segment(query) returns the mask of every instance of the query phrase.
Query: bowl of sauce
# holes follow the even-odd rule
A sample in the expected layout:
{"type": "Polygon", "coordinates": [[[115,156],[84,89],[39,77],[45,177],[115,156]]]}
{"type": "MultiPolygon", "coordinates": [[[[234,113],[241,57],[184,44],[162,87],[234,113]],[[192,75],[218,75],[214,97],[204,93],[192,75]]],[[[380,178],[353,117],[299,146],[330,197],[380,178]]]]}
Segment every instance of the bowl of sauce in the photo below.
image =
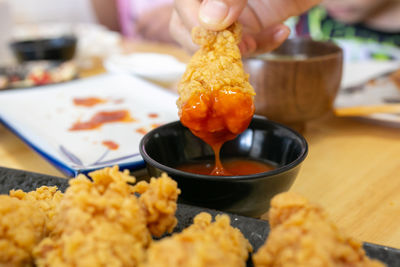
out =
{"type": "Polygon", "coordinates": [[[269,201],[274,195],[288,190],[293,183],[308,152],[307,143],[303,136],[290,128],[260,116],[254,116],[247,129],[235,138],[224,143],[220,150],[220,158],[222,166],[229,175],[211,175],[215,165],[215,157],[213,148],[195,135],[179,121],[173,122],[154,129],[145,135],[140,144],[140,152],[147,165],[147,169],[150,176],[156,176],[164,172],[177,181],[182,192],[179,202],[215,209],[247,216],[258,217],[265,213],[269,208],[269,201]]]}

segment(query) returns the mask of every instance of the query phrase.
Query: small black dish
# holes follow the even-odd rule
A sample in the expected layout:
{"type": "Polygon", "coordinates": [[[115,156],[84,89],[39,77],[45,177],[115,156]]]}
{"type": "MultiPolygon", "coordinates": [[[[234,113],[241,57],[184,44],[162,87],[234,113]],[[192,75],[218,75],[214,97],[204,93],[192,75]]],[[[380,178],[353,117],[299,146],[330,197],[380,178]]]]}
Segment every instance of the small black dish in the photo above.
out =
{"type": "Polygon", "coordinates": [[[60,37],[47,39],[39,39],[19,41],[12,42],[10,45],[18,61],[21,62],[39,60],[50,60],[65,61],[69,60],[73,58],[75,53],[77,42],[76,37],[72,36],[64,36],[60,37]]]}
{"type": "Polygon", "coordinates": [[[211,147],[195,136],[178,121],[170,123],[155,129],[145,135],[140,144],[140,152],[146,163],[149,174],[158,177],[160,173],[165,172],[178,182],[178,186],[182,190],[180,201],[184,203],[215,209],[247,216],[258,217],[265,213],[269,208],[270,199],[276,194],[288,190],[294,181],[300,169],[300,165],[307,155],[308,148],[306,140],[300,134],[285,126],[268,120],[263,117],[255,116],[247,129],[235,139],[224,144],[221,151],[221,158],[244,158],[274,163],[278,167],[271,171],[251,175],[235,176],[216,176],[195,174],[177,170],[176,166],[195,161],[213,158],[214,154],[211,147]]]}

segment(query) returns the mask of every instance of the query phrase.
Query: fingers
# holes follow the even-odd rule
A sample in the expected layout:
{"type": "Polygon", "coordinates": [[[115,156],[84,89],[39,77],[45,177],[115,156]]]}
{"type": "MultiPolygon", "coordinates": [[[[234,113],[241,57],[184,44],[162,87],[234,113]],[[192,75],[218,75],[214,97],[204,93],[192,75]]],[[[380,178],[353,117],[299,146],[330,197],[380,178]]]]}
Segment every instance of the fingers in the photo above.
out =
{"type": "Polygon", "coordinates": [[[263,53],[271,51],[275,49],[281,45],[289,36],[290,34],[290,30],[286,25],[282,24],[278,24],[276,25],[268,28],[258,34],[254,36],[255,42],[257,43],[257,47],[256,52],[259,53],[263,53]]]}
{"type": "Polygon", "coordinates": [[[172,17],[170,25],[170,30],[173,37],[188,50],[193,51],[197,48],[191,40],[190,32],[193,27],[200,24],[204,27],[211,30],[222,30],[228,27],[238,19],[243,25],[243,39],[240,44],[241,52],[246,55],[256,52],[263,52],[270,51],[278,47],[290,35],[290,30],[281,23],[291,16],[298,15],[319,3],[322,0],[216,0],[175,0],[175,11],[172,17]]]}
{"type": "Polygon", "coordinates": [[[200,1],[198,0],[175,0],[174,3],[174,7],[177,14],[180,18],[182,25],[184,25],[190,32],[193,27],[194,27],[199,25],[199,21],[198,19],[199,15],[200,1]]]}
{"type": "Polygon", "coordinates": [[[262,30],[262,25],[260,20],[257,16],[253,9],[249,6],[247,5],[243,10],[238,19],[241,24],[242,24],[243,28],[243,32],[251,33],[254,34],[262,30]]]}
{"type": "Polygon", "coordinates": [[[258,0],[249,0],[248,5],[254,12],[259,19],[262,26],[264,28],[270,27],[271,25],[275,25],[284,21],[292,16],[298,15],[302,13],[321,2],[321,0],[270,0],[266,1],[258,0]]]}
{"type": "Polygon", "coordinates": [[[184,24],[180,18],[177,12],[178,11],[173,11],[170,22],[169,27],[170,33],[173,39],[174,39],[180,44],[187,50],[190,52],[195,52],[198,48],[198,46],[194,44],[192,40],[190,31],[184,24]]]}
{"type": "MultiPolygon", "coordinates": [[[[205,0],[201,3],[198,15],[199,20],[202,26],[208,29],[217,31],[222,30],[228,27],[237,20],[245,7],[247,3],[247,0],[205,0]]],[[[187,0],[180,0],[185,1],[187,0]]]]}
{"type": "Polygon", "coordinates": [[[253,36],[245,34],[243,34],[242,39],[242,40],[238,45],[241,52],[242,57],[246,57],[250,56],[254,53],[255,53],[257,48],[257,44],[255,39],[253,36]]]}

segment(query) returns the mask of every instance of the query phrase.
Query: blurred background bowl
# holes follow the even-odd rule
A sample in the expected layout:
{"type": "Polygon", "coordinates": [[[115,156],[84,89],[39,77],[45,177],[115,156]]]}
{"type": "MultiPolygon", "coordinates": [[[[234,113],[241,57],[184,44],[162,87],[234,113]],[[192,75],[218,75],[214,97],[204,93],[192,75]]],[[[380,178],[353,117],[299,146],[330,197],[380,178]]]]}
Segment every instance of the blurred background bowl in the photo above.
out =
{"type": "Polygon", "coordinates": [[[248,129],[235,139],[224,144],[221,151],[221,159],[242,158],[273,163],[277,168],[271,171],[251,175],[235,176],[215,176],[194,174],[178,170],[176,167],[186,163],[202,162],[206,159],[214,159],[214,154],[211,147],[195,136],[178,121],[170,123],[155,129],[145,135],[140,144],[140,152],[146,163],[149,174],[156,177],[165,172],[178,182],[178,186],[182,191],[180,198],[182,202],[195,205],[253,217],[258,217],[265,213],[269,208],[270,199],[277,194],[288,190],[294,181],[307,154],[307,143],[301,135],[287,127],[259,116],[255,116],[248,129]]]}
{"type": "Polygon", "coordinates": [[[282,123],[302,132],[306,122],[319,117],[332,110],[334,101],[340,86],[341,82],[343,63],[343,54],[341,48],[330,42],[321,42],[303,38],[289,39],[283,45],[273,52],[244,60],[244,66],[246,70],[250,75],[249,79],[256,92],[255,103],[256,109],[256,113],[267,117],[272,120],[282,123]]]}
{"type": "Polygon", "coordinates": [[[69,60],[73,58],[75,54],[77,43],[76,37],[72,36],[64,36],[60,37],[45,39],[34,39],[30,40],[16,41],[11,43],[11,47],[16,57],[19,62],[31,61],[42,60],[48,60],[65,61],[69,60]]]}

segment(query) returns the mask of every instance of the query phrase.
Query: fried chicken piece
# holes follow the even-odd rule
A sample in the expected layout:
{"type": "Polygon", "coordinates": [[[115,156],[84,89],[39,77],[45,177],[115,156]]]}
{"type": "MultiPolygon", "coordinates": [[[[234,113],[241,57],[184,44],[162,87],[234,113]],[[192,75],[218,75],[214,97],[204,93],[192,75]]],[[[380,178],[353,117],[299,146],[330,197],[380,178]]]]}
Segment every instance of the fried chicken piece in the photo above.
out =
{"type": "Polygon", "coordinates": [[[197,136],[201,138],[211,145],[231,140],[247,128],[254,113],[254,90],[248,82],[248,75],[244,71],[238,44],[241,38],[241,27],[239,23],[235,23],[227,29],[218,32],[207,30],[201,27],[194,28],[192,32],[193,41],[201,47],[192,57],[178,86],[179,98],[177,102],[181,122],[186,126],[197,136]]]}
{"type": "Polygon", "coordinates": [[[158,178],[151,178],[150,183],[143,181],[139,182],[132,190],[140,194],[139,201],[141,204],[146,216],[147,227],[152,235],[158,237],[167,232],[171,233],[177,224],[177,220],[175,214],[177,208],[177,204],[176,202],[180,191],[177,187],[177,183],[171,179],[164,173],[158,178]]]}
{"type": "Polygon", "coordinates": [[[147,267],[176,267],[180,266],[209,267],[228,266],[232,267],[239,266],[246,266],[246,261],[248,257],[248,253],[253,249],[248,241],[238,229],[234,228],[230,225],[230,218],[226,215],[217,215],[215,222],[211,222],[212,218],[210,214],[206,213],[200,213],[194,219],[194,224],[182,231],[182,232],[152,243],[147,252],[147,262],[142,266],[147,267]]]}
{"type": "Polygon", "coordinates": [[[171,228],[167,221],[173,224],[177,221],[170,218],[170,213],[175,213],[176,199],[179,192],[176,183],[166,176],[161,177],[161,181],[150,183],[143,192],[143,198],[151,198],[145,196],[154,196],[150,203],[159,203],[159,198],[165,206],[154,204],[158,209],[147,208],[147,203],[142,203],[134,194],[134,188],[127,183],[135,183],[135,178],[129,175],[129,171],[119,172],[118,166],[89,173],[93,183],[83,175],[69,181],[70,185],[59,205],[56,214],[53,219],[55,226],[54,230],[49,238],[44,239],[34,251],[37,266],[138,266],[145,258],[145,250],[151,242],[151,233],[147,226],[148,213],[155,217],[168,218],[168,220],[161,220],[162,228],[154,222],[149,223],[158,231],[171,228]],[[159,211],[161,216],[157,215],[159,211]]]}
{"type": "Polygon", "coordinates": [[[4,195],[0,197],[0,267],[3,263],[9,266],[33,266],[33,261],[32,250],[41,240],[49,234],[50,230],[49,226],[51,219],[54,215],[55,207],[62,197],[63,194],[54,187],[43,186],[34,191],[27,193],[20,190],[11,190],[8,196],[4,195]]]}
{"type": "Polygon", "coordinates": [[[362,244],[347,236],[340,232],[337,228],[328,218],[325,212],[319,207],[309,203],[307,199],[294,193],[288,192],[277,195],[272,199],[269,219],[271,227],[271,231],[266,242],[257,252],[253,257],[253,261],[256,267],[279,266],[292,267],[317,267],[321,266],[328,267],[377,267],[384,266],[382,263],[368,258],[362,248],[362,244]]]}
{"type": "Polygon", "coordinates": [[[37,209],[37,206],[32,202],[22,200],[5,195],[0,195],[0,266],[33,266],[32,249],[45,237],[46,231],[46,217],[45,213],[37,209]]]}
{"type": "Polygon", "coordinates": [[[11,190],[8,194],[12,197],[31,202],[35,204],[37,208],[44,212],[46,216],[46,227],[48,232],[51,232],[53,225],[51,221],[55,214],[57,205],[58,205],[63,197],[63,193],[55,186],[49,187],[43,186],[33,191],[29,192],[25,192],[21,190],[11,190]]]}

